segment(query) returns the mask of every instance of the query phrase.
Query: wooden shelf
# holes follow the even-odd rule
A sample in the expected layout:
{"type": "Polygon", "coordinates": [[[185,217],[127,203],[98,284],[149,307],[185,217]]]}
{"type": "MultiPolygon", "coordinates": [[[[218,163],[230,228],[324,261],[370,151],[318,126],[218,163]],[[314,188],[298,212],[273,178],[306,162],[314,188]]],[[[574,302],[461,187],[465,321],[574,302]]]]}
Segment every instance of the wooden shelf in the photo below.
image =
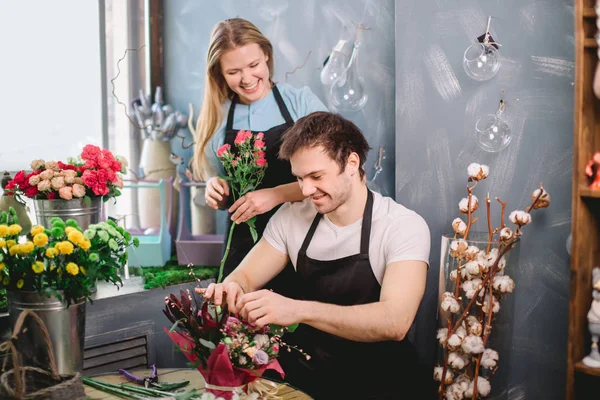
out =
{"type": "Polygon", "coordinates": [[[582,11],[584,19],[585,18],[596,18],[597,16],[596,12],[594,8],[584,8],[582,11]]]}
{"type": "Polygon", "coordinates": [[[584,47],[587,48],[594,48],[599,47],[595,38],[585,38],[584,41],[584,47]]]}
{"type": "Polygon", "coordinates": [[[596,376],[600,377],[600,368],[592,368],[587,366],[581,361],[580,361],[575,364],[575,370],[578,372],[583,373],[589,375],[596,376]]]}
{"type": "Polygon", "coordinates": [[[600,198],[600,190],[597,190],[591,189],[587,187],[580,187],[579,189],[579,193],[582,198],[600,198]]]}

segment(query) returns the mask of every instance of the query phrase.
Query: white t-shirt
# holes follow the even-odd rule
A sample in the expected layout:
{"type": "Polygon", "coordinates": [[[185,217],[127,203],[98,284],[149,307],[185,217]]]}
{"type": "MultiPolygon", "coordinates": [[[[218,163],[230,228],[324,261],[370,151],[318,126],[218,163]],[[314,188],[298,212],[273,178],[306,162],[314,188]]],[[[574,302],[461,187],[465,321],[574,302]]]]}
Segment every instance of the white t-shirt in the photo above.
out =
{"type": "MultiPolygon", "coordinates": [[[[429,229],[424,219],[416,213],[397,203],[389,197],[383,197],[378,193],[374,193],[373,213],[369,249],[369,260],[375,276],[381,285],[386,266],[394,262],[410,260],[425,261],[429,266],[430,238],[429,229]]],[[[299,251],[317,212],[310,198],[300,202],[283,204],[269,221],[263,236],[269,244],[282,253],[287,254],[295,267],[299,251]]],[[[362,218],[351,225],[339,227],[334,224],[324,214],[307,249],[307,256],[316,260],[334,260],[360,253],[360,245],[362,218]]]]}

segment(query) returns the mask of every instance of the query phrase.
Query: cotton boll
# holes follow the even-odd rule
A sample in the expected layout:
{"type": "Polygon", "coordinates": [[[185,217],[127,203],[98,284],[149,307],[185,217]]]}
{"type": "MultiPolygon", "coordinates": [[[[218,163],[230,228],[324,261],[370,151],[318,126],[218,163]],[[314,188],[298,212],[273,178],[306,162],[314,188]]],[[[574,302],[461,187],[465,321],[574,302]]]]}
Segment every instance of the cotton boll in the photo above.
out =
{"type": "Polygon", "coordinates": [[[458,271],[456,270],[452,270],[450,273],[450,280],[454,282],[456,282],[457,278],[458,271]]]}
{"type": "Polygon", "coordinates": [[[459,327],[456,330],[455,334],[457,335],[462,339],[467,336],[467,332],[466,327],[463,321],[459,327]]]}
{"type": "Polygon", "coordinates": [[[489,174],[489,167],[486,165],[476,163],[472,163],[467,167],[467,172],[469,176],[469,181],[479,181],[485,179],[489,174]]]}
{"type": "Polygon", "coordinates": [[[448,356],[448,362],[451,367],[456,370],[460,370],[464,368],[468,363],[468,361],[467,357],[457,352],[451,352],[448,356]]]}
{"type": "Polygon", "coordinates": [[[492,285],[495,290],[500,292],[503,293],[512,293],[514,289],[515,285],[514,281],[507,275],[503,275],[501,276],[495,276],[493,280],[493,284],[492,285]]]}
{"type": "Polygon", "coordinates": [[[457,335],[458,334],[453,334],[448,340],[447,344],[449,349],[452,351],[456,350],[460,348],[462,344],[462,338],[457,335]]]}
{"type": "Polygon", "coordinates": [[[471,383],[471,380],[469,379],[464,375],[459,375],[456,379],[454,383],[455,384],[459,386],[463,392],[466,391],[471,383]]]}
{"type": "MultiPolygon", "coordinates": [[[[434,378],[437,382],[442,380],[443,369],[445,369],[441,366],[437,366],[435,367],[434,368],[434,378]]],[[[444,383],[448,385],[452,383],[454,377],[454,373],[448,368],[447,367],[445,374],[445,379],[444,383]]]]}
{"type": "Polygon", "coordinates": [[[460,305],[456,299],[455,299],[453,294],[449,292],[445,292],[442,296],[441,306],[442,310],[455,314],[459,312],[460,310],[460,305]]]}
{"type": "Polygon", "coordinates": [[[471,213],[475,212],[477,209],[479,204],[478,199],[475,195],[471,195],[470,207],[469,204],[469,199],[467,198],[463,198],[459,203],[459,211],[462,213],[467,214],[470,208],[471,213]]]}
{"type": "Polygon", "coordinates": [[[468,247],[468,243],[464,240],[462,239],[452,240],[450,247],[450,255],[453,257],[457,258],[461,258],[465,255],[464,254],[468,247]]]}
{"type": "MultiPolygon", "coordinates": [[[[483,397],[488,396],[491,390],[491,386],[489,382],[485,378],[479,377],[477,379],[477,388],[478,394],[483,397]]],[[[471,382],[468,389],[465,391],[464,396],[467,398],[471,398],[473,395],[474,386],[473,382],[471,382]]]]}
{"type": "Polygon", "coordinates": [[[491,369],[495,367],[499,358],[499,354],[495,351],[491,349],[485,349],[482,356],[480,364],[483,368],[491,369]]]}
{"type": "Polygon", "coordinates": [[[513,223],[519,226],[523,226],[529,224],[531,221],[531,215],[528,213],[524,211],[520,210],[515,210],[511,212],[509,216],[509,220],[513,223]]]}
{"type": "Polygon", "coordinates": [[[464,235],[466,231],[467,226],[461,218],[455,218],[452,223],[452,226],[455,233],[459,235],[464,235]]]}
{"type": "Polygon", "coordinates": [[[464,268],[470,276],[476,276],[480,275],[481,272],[479,263],[476,261],[468,261],[464,266],[464,268]]]}
{"type": "Polygon", "coordinates": [[[478,336],[482,336],[481,335],[483,331],[483,326],[475,316],[469,316],[466,318],[466,322],[468,327],[469,334],[478,336]]]}
{"type": "MultiPolygon", "coordinates": [[[[489,302],[490,298],[489,293],[484,294],[484,299],[482,307],[482,311],[487,314],[489,309],[489,302]]],[[[500,305],[498,300],[493,296],[492,297],[492,313],[498,313],[500,309],[500,305]]]]}
{"type": "Polygon", "coordinates": [[[476,354],[480,354],[485,350],[482,338],[479,336],[469,335],[463,339],[462,344],[462,348],[465,353],[476,354]]]}
{"type": "Polygon", "coordinates": [[[461,389],[459,385],[453,384],[449,385],[446,389],[445,399],[448,400],[462,400],[464,397],[464,390],[461,389]]]}
{"type": "Polygon", "coordinates": [[[437,333],[436,337],[440,344],[442,344],[446,342],[448,332],[448,328],[440,328],[437,332],[437,333]]]}
{"type": "Polygon", "coordinates": [[[465,252],[465,258],[469,261],[476,260],[479,253],[479,249],[477,246],[471,245],[473,246],[469,246],[465,252]]]}
{"type": "MultiPolygon", "coordinates": [[[[462,287],[462,289],[465,293],[465,297],[469,298],[467,299],[472,299],[475,294],[480,287],[482,282],[482,280],[478,278],[477,278],[463,282],[462,287]]],[[[481,298],[483,291],[479,290],[479,295],[481,298]]]]}
{"type": "Polygon", "coordinates": [[[514,237],[514,232],[508,227],[504,227],[500,232],[500,240],[504,242],[506,242],[510,240],[514,237]]]}
{"type": "Polygon", "coordinates": [[[550,196],[548,192],[542,188],[538,189],[537,189],[533,192],[531,197],[534,202],[537,198],[537,202],[534,204],[533,209],[545,208],[549,206],[551,201],[551,200],[550,196]],[[540,196],[540,192],[542,193],[540,196]]]}

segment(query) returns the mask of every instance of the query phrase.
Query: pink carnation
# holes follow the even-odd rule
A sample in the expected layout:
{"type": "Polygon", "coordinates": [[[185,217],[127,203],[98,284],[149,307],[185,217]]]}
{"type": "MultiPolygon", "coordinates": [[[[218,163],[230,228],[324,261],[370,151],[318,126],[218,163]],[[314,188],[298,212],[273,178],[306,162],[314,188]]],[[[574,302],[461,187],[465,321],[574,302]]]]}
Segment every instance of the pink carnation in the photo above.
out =
{"type": "Polygon", "coordinates": [[[51,183],[52,187],[54,190],[58,190],[63,187],[65,186],[65,181],[63,177],[61,176],[55,176],[55,177],[51,179],[51,183]]]}
{"type": "Polygon", "coordinates": [[[217,151],[217,155],[220,159],[222,157],[227,153],[228,153],[231,147],[229,144],[223,144],[217,151]]]}
{"type": "Polygon", "coordinates": [[[257,166],[261,167],[266,165],[267,163],[266,159],[264,158],[260,158],[256,160],[256,162],[257,166]]]}
{"type": "Polygon", "coordinates": [[[39,192],[49,191],[51,188],[51,184],[50,180],[42,180],[42,181],[38,183],[37,188],[39,192]]]}
{"type": "Polygon", "coordinates": [[[40,159],[36,160],[33,160],[30,165],[32,169],[32,170],[36,171],[40,169],[45,165],[45,161],[40,159]]]}
{"type": "Polygon", "coordinates": [[[60,168],[57,162],[55,161],[49,161],[45,163],[45,169],[49,169],[55,171],[60,171],[60,168]]]}
{"type": "Polygon", "coordinates": [[[261,140],[256,140],[254,143],[255,148],[258,149],[263,149],[265,146],[265,142],[261,140]]]}
{"type": "Polygon", "coordinates": [[[264,134],[263,132],[259,132],[256,136],[256,139],[259,140],[263,140],[264,138],[264,134]]]}
{"type": "Polygon", "coordinates": [[[85,196],[86,191],[85,187],[79,184],[74,184],[72,187],[72,192],[74,197],[81,198],[85,196]]]}
{"type": "Polygon", "coordinates": [[[53,170],[49,169],[46,169],[39,174],[41,180],[49,180],[53,178],[55,174],[53,170]]]}
{"type": "Polygon", "coordinates": [[[29,179],[28,181],[29,185],[34,186],[36,186],[41,180],[40,175],[32,175],[29,179]]]}
{"type": "Polygon", "coordinates": [[[98,146],[90,145],[86,145],[83,149],[81,156],[82,160],[96,160],[99,156],[101,154],[101,150],[98,146]]]}
{"type": "Polygon", "coordinates": [[[73,191],[71,187],[67,186],[63,186],[58,190],[59,196],[63,199],[67,200],[71,200],[73,196],[73,191]]]}

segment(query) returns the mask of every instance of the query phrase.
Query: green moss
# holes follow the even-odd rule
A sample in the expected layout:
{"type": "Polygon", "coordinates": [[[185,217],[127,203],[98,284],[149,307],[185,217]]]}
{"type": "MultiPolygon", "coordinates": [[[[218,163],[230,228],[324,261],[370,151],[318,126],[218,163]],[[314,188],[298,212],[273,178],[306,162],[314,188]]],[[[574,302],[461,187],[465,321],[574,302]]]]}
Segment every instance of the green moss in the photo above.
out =
{"type": "Polygon", "coordinates": [[[189,282],[193,282],[197,279],[203,280],[217,277],[218,271],[218,267],[210,267],[179,265],[175,256],[164,266],[150,267],[129,267],[130,275],[142,276],[144,279],[144,289],[164,288],[168,286],[189,282]],[[189,275],[192,268],[194,275],[189,275]]]}

